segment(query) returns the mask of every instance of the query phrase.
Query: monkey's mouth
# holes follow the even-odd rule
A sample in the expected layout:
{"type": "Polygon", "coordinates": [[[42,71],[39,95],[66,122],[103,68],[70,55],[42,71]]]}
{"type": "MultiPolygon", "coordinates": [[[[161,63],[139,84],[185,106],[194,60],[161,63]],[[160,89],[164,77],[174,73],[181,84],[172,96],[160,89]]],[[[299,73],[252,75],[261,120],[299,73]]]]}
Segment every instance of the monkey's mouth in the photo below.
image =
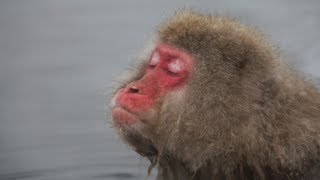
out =
{"type": "Polygon", "coordinates": [[[118,124],[122,125],[126,124],[129,125],[133,124],[138,121],[138,119],[137,115],[136,115],[124,108],[119,106],[118,106],[114,108],[113,107],[112,114],[113,118],[118,124]]]}

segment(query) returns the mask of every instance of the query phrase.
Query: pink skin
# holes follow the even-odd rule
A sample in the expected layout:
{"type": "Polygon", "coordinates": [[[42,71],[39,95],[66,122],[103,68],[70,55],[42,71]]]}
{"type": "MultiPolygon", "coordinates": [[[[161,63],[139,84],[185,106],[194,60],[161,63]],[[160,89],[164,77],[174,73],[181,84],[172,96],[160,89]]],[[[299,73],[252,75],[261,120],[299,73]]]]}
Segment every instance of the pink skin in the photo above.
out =
{"type": "Polygon", "coordinates": [[[117,123],[122,124],[128,124],[128,125],[136,123],[139,119],[139,114],[144,113],[151,109],[160,98],[169,92],[184,87],[189,76],[193,65],[193,60],[192,56],[185,52],[168,45],[160,44],[153,51],[149,63],[145,70],[145,73],[142,78],[129,84],[124,88],[120,89],[115,96],[115,103],[116,105],[112,111],[112,116],[117,123]]]}

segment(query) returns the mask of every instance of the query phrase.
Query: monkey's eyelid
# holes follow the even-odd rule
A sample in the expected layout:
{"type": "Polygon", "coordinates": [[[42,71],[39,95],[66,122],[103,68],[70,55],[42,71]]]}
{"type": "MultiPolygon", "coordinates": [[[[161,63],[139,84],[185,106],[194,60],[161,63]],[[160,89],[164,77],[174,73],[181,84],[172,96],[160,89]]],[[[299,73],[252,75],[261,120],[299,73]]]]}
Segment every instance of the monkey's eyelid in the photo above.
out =
{"type": "Polygon", "coordinates": [[[156,51],[152,54],[151,58],[150,63],[151,66],[155,66],[156,65],[160,62],[160,55],[158,51],[156,51]]]}
{"type": "Polygon", "coordinates": [[[178,76],[181,74],[178,72],[173,72],[165,68],[162,69],[169,75],[172,76],[178,76]]]}
{"type": "Polygon", "coordinates": [[[172,60],[168,65],[169,72],[170,71],[174,73],[178,73],[182,71],[184,66],[181,59],[179,58],[172,60]]]}

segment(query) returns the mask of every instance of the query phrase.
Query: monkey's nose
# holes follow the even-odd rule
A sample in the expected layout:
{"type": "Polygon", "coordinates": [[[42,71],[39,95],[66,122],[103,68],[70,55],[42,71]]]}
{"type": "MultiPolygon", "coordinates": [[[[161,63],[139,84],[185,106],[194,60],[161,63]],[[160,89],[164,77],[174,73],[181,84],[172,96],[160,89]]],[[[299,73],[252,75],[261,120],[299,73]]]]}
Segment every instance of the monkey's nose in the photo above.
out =
{"type": "Polygon", "coordinates": [[[139,93],[140,91],[138,87],[136,86],[130,86],[128,90],[128,93],[139,93]]]}

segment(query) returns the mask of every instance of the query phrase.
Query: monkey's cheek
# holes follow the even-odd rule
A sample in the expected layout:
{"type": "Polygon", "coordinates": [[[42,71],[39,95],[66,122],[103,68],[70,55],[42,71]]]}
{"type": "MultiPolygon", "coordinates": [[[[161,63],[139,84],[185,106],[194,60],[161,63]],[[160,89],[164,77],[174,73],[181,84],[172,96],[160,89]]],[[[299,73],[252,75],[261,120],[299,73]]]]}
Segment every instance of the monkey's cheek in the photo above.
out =
{"type": "Polygon", "coordinates": [[[112,115],[115,122],[120,125],[130,125],[136,123],[138,121],[138,117],[135,115],[120,107],[115,107],[112,111],[112,115]]]}

